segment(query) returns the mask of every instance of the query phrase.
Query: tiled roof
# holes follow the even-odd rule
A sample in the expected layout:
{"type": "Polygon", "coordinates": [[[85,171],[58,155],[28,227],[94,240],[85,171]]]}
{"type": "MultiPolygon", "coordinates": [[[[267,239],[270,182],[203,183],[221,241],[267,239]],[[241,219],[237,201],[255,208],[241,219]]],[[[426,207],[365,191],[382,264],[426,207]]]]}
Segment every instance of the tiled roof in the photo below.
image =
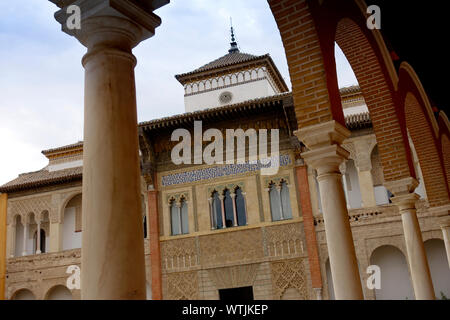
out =
{"type": "Polygon", "coordinates": [[[168,117],[161,118],[139,123],[139,127],[144,127],[150,129],[159,128],[174,125],[179,125],[183,121],[187,120],[188,121],[199,120],[205,118],[209,118],[210,115],[215,114],[223,114],[230,113],[243,110],[246,108],[252,108],[256,106],[262,106],[282,100],[287,97],[292,97],[292,93],[282,93],[280,94],[261,98],[253,99],[234,104],[222,106],[184,113],[168,117]]]}
{"type": "Polygon", "coordinates": [[[361,92],[361,90],[359,86],[357,85],[353,85],[355,86],[352,86],[340,88],[340,92],[341,96],[356,94],[360,94],[361,92]]]}
{"type": "Polygon", "coordinates": [[[346,127],[351,130],[354,129],[360,129],[367,128],[372,126],[372,124],[369,112],[365,112],[365,113],[354,114],[346,116],[345,119],[346,127]]]}
{"type": "Polygon", "coordinates": [[[269,54],[258,56],[253,55],[245,53],[237,52],[229,53],[190,72],[181,74],[175,76],[178,80],[184,77],[198,73],[209,71],[215,69],[226,67],[237,64],[256,60],[263,59],[270,56],[269,54]]]}
{"type": "Polygon", "coordinates": [[[78,180],[82,178],[82,166],[78,167],[61,170],[55,171],[49,171],[45,168],[41,170],[34,172],[20,174],[17,178],[1,186],[0,187],[0,192],[4,193],[18,191],[26,189],[33,187],[39,187],[47,185],[68,182],[78,180]]]}
{"type": "Polygon", "coordinates": [[[198,72],[205,71],[216,68],[223,67],[233,64],[234,64],[265,57],[266,56],[257,56],[245,53],[237,52],[233,52],[225,55],[191,72],[198,72]]]}
{"type": "MultiPolygon", "coordinates": [[[[208,118],[213,114],[224,114],[238,112],[242,110],[270,105],[284,99],[293,97],[291,92],[273,96],[249,100],[241,103],[196,111],[162,118],[140,123],[139,126],[148,129],[162,128],[167,126],[178,125],[183,122],[197,120],[204,118],[208,118]]],[[[78,167],[55,171],[49,171],[45,168],[39,171],[21,174],[15,179],[1,186],[0,187],[0,192],[14,192],[30,188],[79,180],[82,178],[82,167],[78,167]]],[[[369,113],[364,113],[356,114],[345,117],[346,126],[351,130],[371,127],[371,121],[369,113]]],[[[80,141],[76,143],[60,147],[42,151],[43,154],[62,151],[82,146],[84,142],[80,141]]],[[[356,88],[353,88],[354,92],[357,93],[356,88]]],[[[341,95],[342,91],[348,88],[342,88],[341,95]]]]}
{"type": "Polygon", "coordinates": [[[80,147],[83,145],[83,141],[77,141],[79,142],[75,143],[59,147],[46,150],[44,150],[41,152],[45,155],[50,153],[63,151],[75,148],[80,147]]]}

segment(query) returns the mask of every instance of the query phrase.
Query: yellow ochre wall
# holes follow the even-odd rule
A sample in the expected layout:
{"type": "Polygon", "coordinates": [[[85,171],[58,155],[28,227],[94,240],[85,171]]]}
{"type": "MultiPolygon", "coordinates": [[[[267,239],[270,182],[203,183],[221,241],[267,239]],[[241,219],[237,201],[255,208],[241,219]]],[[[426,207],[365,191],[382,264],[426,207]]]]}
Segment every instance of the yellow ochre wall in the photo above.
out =
{"type": "Polygon", "coordinates": [[[5,299],[5,286],[6,264],[6,232],[7,210],[7,194],[0,194],[0,301],[5,299]]]}

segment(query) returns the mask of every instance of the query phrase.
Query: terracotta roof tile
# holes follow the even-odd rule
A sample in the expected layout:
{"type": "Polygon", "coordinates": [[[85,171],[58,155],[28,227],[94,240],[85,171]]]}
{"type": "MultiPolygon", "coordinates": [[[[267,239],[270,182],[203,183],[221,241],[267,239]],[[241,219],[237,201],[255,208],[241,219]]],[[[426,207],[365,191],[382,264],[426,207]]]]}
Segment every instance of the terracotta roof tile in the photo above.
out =
{"type": "Polygon", "coordinates": [[[347,128],[351,130],[354,129],[360,129],[367,128],[372,126],[372,124],[369,112],[364,112],[366,113],[362,113],[349,115],[345,117],[345,121],[347,128]]]}
{"type": "Polygon", "coordinates": [[[270,56],[268,54],[257,56],[245,53],[237,52],[233,52],[225,55],[194,70],[193,71],[181,74],[174,76],[178,79],[186,76],[219,68],[230,66],[236,64],[242,63],[265,58],[270,56]]]}
{"type": "Polygon", "coordinates": [[[67,150],[75,148],[80,147],[83,145],[83,141],[79,141],[76,143],[71,144],[63,146],[62,146],[55,148],[44,150],[42,152],[44,155],[49,153],[53,153],[54,152],[67,150]]]}
{"type": "Polygon", "coordinates": [[[61,183],[81,179],[82,175],[82,167],[69,168],[63,170],[53,171],[49,171],[45,168],[41,170],[34,172],[20,174],[17,178],[1,186],[0,187],[0,192],[4,193],[22,190],[27,189],[33,187],[45,186],[45,185],[61,183]]]}

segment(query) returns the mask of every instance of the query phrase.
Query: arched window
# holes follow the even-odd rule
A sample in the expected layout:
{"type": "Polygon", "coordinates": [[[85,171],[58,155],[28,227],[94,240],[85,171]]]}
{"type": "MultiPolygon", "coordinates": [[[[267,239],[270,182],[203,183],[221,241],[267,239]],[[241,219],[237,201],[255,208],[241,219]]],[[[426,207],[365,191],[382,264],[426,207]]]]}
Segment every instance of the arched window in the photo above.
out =
{"type": "Polygon", "coordinates": [[[143,222],[144,234],[144,238],[147,238],[148,234],[147,236],[147,222],[146,215],[144,215],[143,218],[143,222]]]}
{"type": "Polygon", "coordinates": [[[282,220],[282,212],[280,194],[278,190],[276,185],[274,183],[269,186],[269,189],[270,207],[271,209],[272,219],[273,221],[277,221],[282,220]]]}
{"type": "Polygon", "coordinates": [[[170,205],[171,225],[172,231],[172,235],[176,235],[185,234],[189,233],[188,220],[188,209],[187,202],[185,198],[181,198],[178,202],[173,199],[171,200],[170,205]]]}
{"type": "Polygon", "coordinates": [[[68,202],[64,208],[63,223],[63,250],[69,250],[79,248],[81,248],[82,240],[82,195],[78,194],[72,198],[68,202]]]}
{"type": "Polygon", "coordinates": [[[145,198],[143,194],[141,194],[141,208],[143,219],[143,223],[144,239],[148,237],[147,223],[146,210],[145,198]]]}
{"type": "Polygon", "coordinates": [[[34,300],[36,299],[34,294],[29,290],[27,289],[21,289],[15,293],[14,294],[11,299],[12,300],[34,300]]]}
{"type": "Polygon", "coordinates": [[[40,254],[41,253],[45,253],[46,251],[46,235],[44,230],[42,229],[40,229],[40,244],[36,243],[38,242],[37,231],[34,233],[33,252],[37,252],[39,247],[40,254]]]}
{"type": "Polygon", "coordinates": [[[188,218],[188,208],[186,199],[182,198],[180,202],[181,216],[181,226],[182,232],[183,234],[187,234],[189,233],[188,218]]]}
{"type": "Polygon", "coordinates": [[[231,196],[229,189],[225,189],[224,194],[224,199],[225,219],[225,223],[227,228],[235,225],[234,213],[233,206],[233,200],[231,196]]]}
{"type": "Polygon", "coordinates": [[[269,186],[269,196],[271,212],[273,221],[277,221],[289,219],[292,219],[292,212],[290,202],[290,197],[288,184],[285,180],[281,180],[280,184],[271,183],[269,186]]]}
{"type": "Polygon", "coordinates": [[[181,221],[177,204],[175,200],[172,200],[170,205],[171,223],[172,235],[177,235],[181,234],[181,221]]]}
{"type": "Polygon", "coordinates": [[[212,224],[213,228],[220,229],[224,227],[223,223],[222,210],[221,200],[217,191],[213,191],[211,199],[212,203],[211,206],[213,223],[212,224]]]}
{"type": "Polygon", "coordinates": [[[20,215],[15,216],[15,229],[16,227],[15,234],[15,244],[14,257],[18,257],[22,256],[23,246],[23,241],[24,235],[23,237],[24,231],[24,227],[21,220],[22,220],[20,215]]]}
{"type": "Polygon", "coordinates": [[[217,191],[215,191],[211,194],[210,203],[211,225],[213,229],[228,228],[230,227],[243,226],[247,225],[247,215],[244,194],[239,186],[232,189],[225,189],[221,197],[217,191]]]}
{"type": "Polygon", "coordinates": [[[46,295],[46,300],[71,300],[73,299],[71,291],[66,287],[62,285],[58,285],[50,289],[46,295]]]}
{"type": "Polygon", "coordinates": [[[289,189],[287,184],[286,181],[282,181],[281,184],[281,188],[280,192],[281,198],[281,203],[283,215],[284,220],[285,219],[291,219],[292,217],[292,212],[290,202],[290,198],[289,189]]]}
{"type": "Polygon", "coordinates": [[[241,188],[237,187],[235,190],[235,195],[236,193],[235,199],[238,223],[236,224],[239,226],[243,226],[247,225],[247,218],[245,202],[244,196],[241,188]]]}

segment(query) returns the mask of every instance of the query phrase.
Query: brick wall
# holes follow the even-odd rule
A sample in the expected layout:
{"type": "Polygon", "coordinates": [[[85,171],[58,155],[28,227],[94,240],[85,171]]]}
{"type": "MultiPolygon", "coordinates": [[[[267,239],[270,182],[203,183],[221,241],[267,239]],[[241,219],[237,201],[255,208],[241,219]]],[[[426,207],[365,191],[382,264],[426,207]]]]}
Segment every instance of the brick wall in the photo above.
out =
{"type": "Polygon", "coordinates": [[[441,141],[443,158],[444,162],[444,166],[446,174],[447,179],[447,183],[450,189],[450,141],[447,135],[442,135],[441,141]]]}
{"type": "Polygon", "coordinates": [[[269,0],[269,4],[278,26],[285,50],[287,60],[292,84],[292,89],[297,120],[300,127],[312,125],[332,120],[332,116],[331,111],[326,80],[326,76],[322,54],[318,37],[311,13],[305,0],[269,0]]]}
{"type": "Polygon", "coordinates": [[[344,53],[350,64],[357,78],[370,113],[378,144],[385,180],[390,181],[396,180],[410,176],[410,172],[400,125],[395,109],[392,92],[389,87],[379,61],[374,51],[366,37],[355,23],[348,19],[342,19],[338,25],[336,35],[336,41],[344,53]]]}
{"type": "Polygon", "coordinates": [[[406,124],[410,135],[417,153],[424,180],[426,190],[429,203],[433,207],[448,203],[448,195],[444,172],[442,168],[436,143],[431,129],[428,125],[424,114],[416,98],[409,92],[406,97],[405,108],[406,124]]]}

